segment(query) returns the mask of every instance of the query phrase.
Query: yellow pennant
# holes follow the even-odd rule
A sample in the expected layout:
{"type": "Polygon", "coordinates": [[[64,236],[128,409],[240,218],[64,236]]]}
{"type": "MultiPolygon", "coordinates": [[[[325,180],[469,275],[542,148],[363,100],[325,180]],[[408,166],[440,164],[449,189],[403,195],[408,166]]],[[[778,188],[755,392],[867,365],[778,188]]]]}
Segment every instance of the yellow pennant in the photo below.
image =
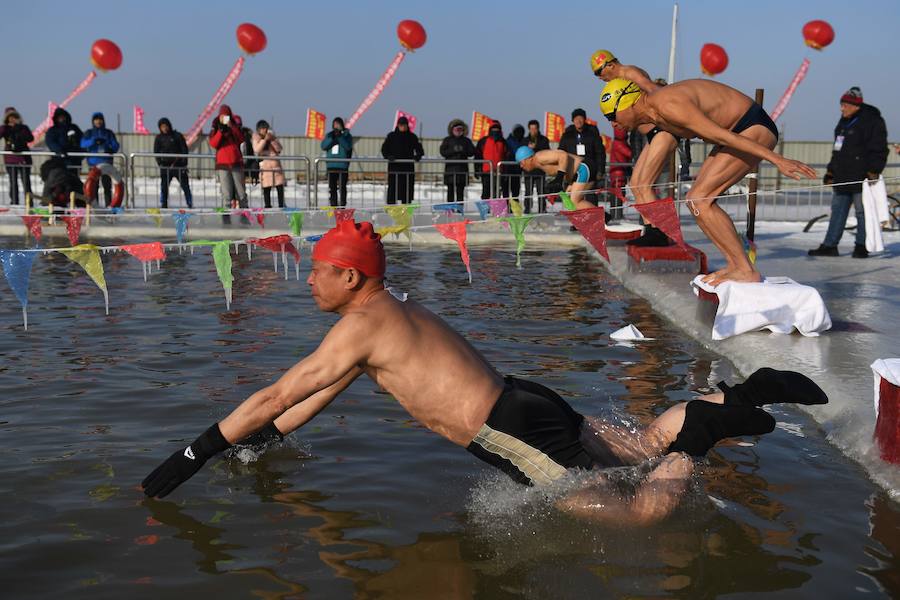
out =
{"type": "Polygon", "coordinates": [[[105,280],[103,266],[97,246],[90,244],[81,244],[71,248],[57,250],[73,262],[79,264],[101,290],[104,295],[106,314],[109,315],[109,306],[107,286],[105,280]]]}
{"type": "Polygon", "coordinates": [[[163,220],[161,216],[161,212],[160,208],[149,208],[145,210],[147,214],[156,215],[154,219],[158,227],[162,227],[162,222],[163,220]]]}

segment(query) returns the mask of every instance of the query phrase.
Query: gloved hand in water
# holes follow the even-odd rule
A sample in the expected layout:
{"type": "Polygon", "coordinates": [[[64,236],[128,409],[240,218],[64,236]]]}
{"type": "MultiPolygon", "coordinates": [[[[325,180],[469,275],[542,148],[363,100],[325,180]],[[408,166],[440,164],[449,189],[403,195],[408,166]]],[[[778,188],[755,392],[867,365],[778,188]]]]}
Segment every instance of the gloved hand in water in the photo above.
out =
{"type": "Polygon", "coordinates": [[[217,422],[207,430],[190,445],[173,453],[170,457],[150,473],[141,483],[146,496],[162,498],[166,496],[181,484],[192,476],[214,455],[225,450],[231,446],[224,437],[217,422]]]}

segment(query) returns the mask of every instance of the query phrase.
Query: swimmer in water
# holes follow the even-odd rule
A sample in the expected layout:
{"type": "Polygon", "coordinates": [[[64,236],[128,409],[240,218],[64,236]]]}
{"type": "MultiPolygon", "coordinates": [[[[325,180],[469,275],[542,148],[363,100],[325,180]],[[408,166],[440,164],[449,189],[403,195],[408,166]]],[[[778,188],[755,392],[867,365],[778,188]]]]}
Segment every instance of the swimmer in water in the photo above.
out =
{"type": "Polygon", "coordinates": [[[730,217],[716,202],[716,198],[742,179],[764,159],[775,165],[781,173],[791,178],[816,177],[816,171],[800,161],[788,159],[773,151],[778,138],[777,127],[763,108],[741,92],[718,82],[694,79],[677,82],[648,93],[643,92],[637,84],[625,79],[614,79],[604,86],[600,101],[601,110],[610,122],[629,130],[652,125],[675,136],[689,139],[698,137],[715,145],[702,166],[687,196],[687,203],[701,229],[723,254],[727,262],[726,268],[703,277],[705,282],[716,285],[724,281],[758,282],[762,277],[749,260],[730,217]]]}
{"type": "Polygon", "coordinates": [[[521,168],[526,171],[542,170],[549,175],[556,175],[553,179],[544,184],[544,194],[556,194],[564,190],[571,194],[571,198],[578,209],[589,208],[595,208],[595,205],[582,198],[583,193],[591,188],[592,182],[590,166],[579,156],[560,150],[542,150],[536,153],[530,147],[522,146],[516,150],[515,158],[521,168]]]}
{"type": "Polygon", "coordinates": [[[560,500],[560,509],[598,521],[628,517],[633,523],[651,523],[669,514],[693,469],[689,456],[700,456],[725,437],[765,434],[774,428],[775,420],[758,406],[771,402],[825,403],[827,399],[818,386],[800,374],[762,369],[734,388],[669,408],[641,432],[625,432],[578,414],[562,397],[541,384],[500,374],[480,352],[436,315],[412,300],[400,300],[384,287],[386,259],[380,238],[368,222],[343,221],[327,232],[312,250],[312,269],[307,281],[318,308],[341,316],[314,352],[290,368],[277,381],[251,395],[226,418],[212,426],[188,446],[179,448],[141,482],[146,496],[163,498],[196,473],[208,459],[239,442],[246,444],[278,439],[306,424],[363,373],[388,392],[419,422],[525,485],[545,485],[564,476],[570,469],[598,469],[660,458],[632,500],[614,499],[581,490],[560,500]]]}

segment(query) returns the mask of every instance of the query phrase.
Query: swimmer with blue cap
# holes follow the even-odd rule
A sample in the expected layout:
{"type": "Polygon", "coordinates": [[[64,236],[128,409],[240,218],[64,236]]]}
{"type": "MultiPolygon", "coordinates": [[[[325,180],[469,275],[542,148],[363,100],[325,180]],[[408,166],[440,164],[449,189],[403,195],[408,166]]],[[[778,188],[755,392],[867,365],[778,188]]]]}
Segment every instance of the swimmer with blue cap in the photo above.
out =
{"type": "Polygon", "coordinates": [[[595,208],[595,205],[584,198],[585,192],[591,189],[593,185],[593,178],[589,165],[579,156],[560,150],[542,150],[536,153],[530,147],[524,146],[517,149],[515,157],[521,168],[526,172],[539,169],[554,177],[544,185],[544,193],[548,195],[556,194],[565,190],[571,194],[571,198],[578,209],[589,208],[595,208]]]}

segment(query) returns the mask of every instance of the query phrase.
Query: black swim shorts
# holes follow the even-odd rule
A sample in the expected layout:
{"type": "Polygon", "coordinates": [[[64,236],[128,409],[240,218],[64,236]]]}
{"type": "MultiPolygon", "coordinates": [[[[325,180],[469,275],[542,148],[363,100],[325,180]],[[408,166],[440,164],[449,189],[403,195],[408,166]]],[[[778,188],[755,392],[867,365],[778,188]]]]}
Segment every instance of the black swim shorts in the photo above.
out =
{"type": "Polygon", "coordinates": [[[504,387],[486,422],[466,449],[482,460],[502,470],[518,482],[528,485],[547,484],[563,476],[569,468],[590,469],[594,463],[579,439],[580,429],[584,418],[556,393],[543,385],[512,377],[506,377],[504,387]]]}
{"type": "MultiPolygon", "coordinates": [[[[769,129],[778,139],[778,129],[774,122],[765,110],[759,104],[754,102],[731,130],[733,133],[738,134],[754,125],[761,125],[769,129]]],[[[710,152],[710,156],[716,154],[723,146],[716,144],[710,152]]]]}

